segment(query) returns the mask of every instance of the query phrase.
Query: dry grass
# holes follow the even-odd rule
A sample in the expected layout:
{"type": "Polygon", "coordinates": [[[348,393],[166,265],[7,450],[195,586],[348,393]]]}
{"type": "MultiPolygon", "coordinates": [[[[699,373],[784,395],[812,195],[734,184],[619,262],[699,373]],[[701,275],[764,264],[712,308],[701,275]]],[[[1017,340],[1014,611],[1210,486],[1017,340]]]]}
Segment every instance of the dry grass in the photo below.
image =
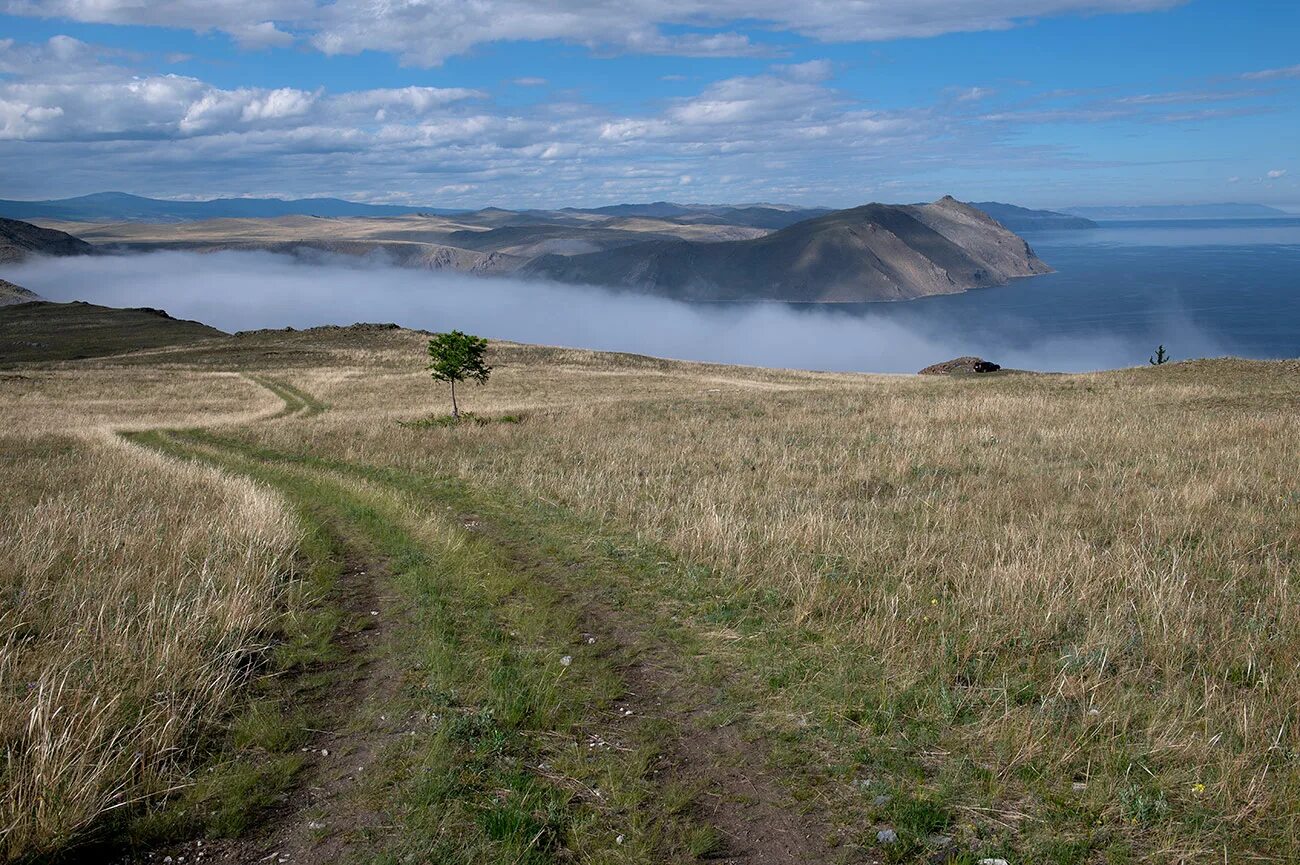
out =
{"type": "MultiPolygon", "coordinates": [[[[350,461],[466,477],[470,482],[573,508],[725,575],[729,595],[697,614],[699,627],[746,636],[715,642],[725,662],[755,671],[764,691],[756,720],[774,733],[812,738],[830,764],[874,763],[904,785],[939,796],[969,831],[1034,836],[1058,827],[1087,841],[1078,861],[1127,857],[1154,862],[1238,859],[1291,860],[1300,852],[1300,778],[1295,725],[1300,699],[1300,601],[1295,586],[1300,538],[1300,384],[1295,363],[1206,362],[1084,376],[1015,376],[960,380],[827,375],[674,364],[636,358],[498,344],[492,384],[467,393],[467,408],[480,414],[525,414],[524,423],[409,430],[395,423],[446,410],[444,395],[420,372],[420,336],[403,332],[252,336],[157,357],[170,365],[221,359],[278,376],[333,406],[321,416],[274,420],[245,431],[249,441],[350,461]],[[761,599],[760,616],[751,605],[729,614],[729,598],[761,599]]],[[[127,382],[150,369],[104,365],[100,374],[127,382]]]]}
{"type": "Polygon", "coordinates": [[[778,686],[766,720],[779,729],[818,719],[865,744],[907,739],[924,785],[957,785],[956,810],[988,807],[1012,823],[1085,818],[1157,862],[1222,854],[1222,846],[1284,859],[1300,850],[1295,718],[1300,701],[1300,601],[1295,586],[1300,538],[1300,393],[1295,364],[1220,361],[1084,376],[945,380],[807,375],[688,366],[505,346],[492,385],[467,397],[473,412],[528,414],[522,426],[405,430],[393,418],[442,410],[440,394],[400,365],[396,347],[323,370],[302,370],[291,380],[339,408],[303,426],[281,425],[256,437],[293,448],[423,472],[448,472],[593,514],[729,575],[737,595],[771,596],[782,620],[810,638],[797,654],[804,678],[778,686]]]}
{"type": "Polygon", "coordinates": [[[278,496],[245,481],[160,457],[117,441],[98,425],[107,421],[147,423],[175,417],[177,403],[214,417],[241,402],[255,410],[264,397],[229,377],[148,373],[132,376],[35,371],[0,381],[0,415],[5,433],[0,439],[0,508],[5,529],[0,536],[0,740],[5,750],[0,775],[0,861],[53,852],[80,837],[108,812],[184,782],[185,761],[199,729],[219,716],[250,671],[249,661],[274,623],[299,530],[278,496]]]}

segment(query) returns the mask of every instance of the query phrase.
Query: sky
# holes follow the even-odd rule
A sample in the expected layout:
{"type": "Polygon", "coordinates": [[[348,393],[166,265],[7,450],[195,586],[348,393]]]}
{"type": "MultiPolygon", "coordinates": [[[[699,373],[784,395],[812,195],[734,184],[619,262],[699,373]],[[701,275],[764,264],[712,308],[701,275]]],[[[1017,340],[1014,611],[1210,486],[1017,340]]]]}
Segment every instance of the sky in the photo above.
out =
{"type": "Polygon", "coordinates": [[[1282,0],[547,0],[0,0],[0,198],[55,198],[111,190],[168,198],[335,196],[360,201],[452,207],[561,207],[659,200],[723,203],[770,202],[847,207],[871,201],[1000,200],[1034,207],[1254,201],[1300,212],[1300,3],[1282,0]]]}

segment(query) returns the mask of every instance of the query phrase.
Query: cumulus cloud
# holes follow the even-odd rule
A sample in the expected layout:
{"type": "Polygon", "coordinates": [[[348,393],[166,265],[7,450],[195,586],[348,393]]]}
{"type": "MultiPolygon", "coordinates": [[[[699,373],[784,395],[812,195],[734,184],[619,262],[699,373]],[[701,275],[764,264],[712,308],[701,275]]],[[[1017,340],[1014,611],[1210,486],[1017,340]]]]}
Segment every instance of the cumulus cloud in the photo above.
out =
{"type": "Polygon", "coordinates": [[[494,103],[488,93],[466,88],[409,87],[336,92],[285,87],[220,87],[188,75],[140,72],[130,60],[78,41],[61,39],[35,45],[0,42],[0,70],[11,70],[12,80],[0,79],[0,143],[0,175],[21,177],[34,157],[60,178],[76,178],[81,190],[127,186],[143,193],[154,192],[139,179],[172,178],[163,195],[200,187],[214,194],[361,194],[365,198],[401,196],[416,203],[461,203],[428,200],[436,190],[465,195],[509,189],[512,203],[544,205],[654,195],[692,175],[701,194],[725,199],[817,194],[813,185],[786,186],[783,179],[811,170],[825,178],[826,189],[844,193],[843,169],[860,159],[883,159],[892,149],[907,159],[925,153],[928,140],[952,135],[923,110],[874,111],[832,89],[832,65],[825,61],[774,65],[766,72],[714,81],[691,95],[662,102],[651,113],[631,114],[580,102],[552,101],[508,108],[494,103]]]}
{"type": "Polygon", "coordinates": [[[613,4],[600,0],[560,0],[542,5],[530,0],[408,0],[402,3],[378,3],[373,0],[340,0],[322,5],[309,0],[164,0],[153,4],[131,0],[0,0],[0,12],[106,23],[172,26],[200,31],[221,30],[252,47],[283,44],[297,36],[328,54],[350,54],[368,50],[396,53],[409,63],[434,65],[481,44],[500,41],[559,39],[589,46],[646,53],[749,56],[772,53],[772,47],[753,43],[744,33],[714,32],[736,21],[757,22],[764,27],[829,42],[881,40],[1009,28],[1039,17],[1070,14],[1123,13],[1172,8],[1183,0],[915,0],[868,0],[851,4],[835,0],[647,0],[632,4],[613,4]]]}
{"type": "Polygon", "coordinates": [[[395,117],[420,118],[454,102],[482,97],[480,92],[462,88],[414,87],[358,91],[335,95],[292,88],[220,88],[192,77],[172,74],[139,75],[120,63],[114,53],[65,37],[56,37],[43,44],[20,44],[8,39],[0,43],[0,70],[16,77],[13,81],[0,81],[0,140],[61,141],[146,140],[317,126],[355,126],[383,122],[390,111],[395,117]]]}
{"type": "Polygon", "coordinates": [[[1281,179],[1287,175],[1289,170],[1285,169],[1275,169],[1267,172],[1267,178],[1271,180],[1281,179]]]}
{"type": "MultiPolygon", "coordinates": [[[[692,199],[720,201],[771,200],[847,206],[873,200],[917,200],[963,190],[950,182],[954,169],[995,165],[1014,172],[1096,166],[1059,146],[1025,143],[1019,128],[1039,122],[1172,121],[1274,109],[1245,89],[1122,96],[1084,92],[1007,98],[1028,90],[1007,89],[992,112],[983,98],[954,99],[953,91],[937,91],[932,106],[880,109],[859,95],[837,89],[832,62],[773,63],[756,72],[672,88],[675,95],[644,105],[585,104],[571,94],[521,105],[498,104],[489,93],[464,87],[409,87],[340,91],[277,86],[223,87],[190,75],[158,73],[145,59],[65,36],[38,43],[0,40],[0,171],[11,197],[46,197],[115,188],[168,196],[200,190],[209,195],[331,195],[417,204],[538,206],[652,199],[681,194],[681,178],[689,175],[692,199]]],[[[172,3],[164,8],[211,13],[212,7],[172,3]]],[[[1003,196],[1020,188],[1004,178],[1003,196]]]]}

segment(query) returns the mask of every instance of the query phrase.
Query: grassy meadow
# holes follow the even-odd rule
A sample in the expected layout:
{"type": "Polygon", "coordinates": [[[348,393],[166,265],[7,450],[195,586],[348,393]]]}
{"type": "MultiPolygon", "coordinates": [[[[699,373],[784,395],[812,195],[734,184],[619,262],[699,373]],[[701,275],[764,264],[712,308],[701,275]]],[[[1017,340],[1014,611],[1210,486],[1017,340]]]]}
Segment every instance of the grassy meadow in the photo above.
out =
{"type": "Polygon", "coordinates": [[[678,363],[621,355],[494,343],[490,384],[461,391],[477,421],[437,424],[450,402],[422,371],[422,334],[363,328],[245,335],[97,360],[18,366],[0,373],[4,547],[0,618],[0,737],[5,742],[0,855],[46,852],[93,833],[108,811],[191,783],[186,737],[230,723],[251,677],[245,655],[270,644],[278,622],[324,600],[291,591],[294,573],[324,554],[302,538],[329,533],[386,568],[405,617],[380,651],[403,661],[388,706],[424,721],[382,755],[356,793],[391,831],[333,835],[357,861],[399,861],[403,851],[438,849],[444,861],[690,861],[741,849],[745,830],[796,814],[826,845],[759,861],[1288,862],[1300,857],[1299,667],[1300,362],[1205,361],[1078,376],[1000,374],[970,378],[835,375],[678,363]],[[637,693],[660,694],[653,724],[620,721],[637,693]],[[766,778],[752,797],[728,777],[766,778]]]}

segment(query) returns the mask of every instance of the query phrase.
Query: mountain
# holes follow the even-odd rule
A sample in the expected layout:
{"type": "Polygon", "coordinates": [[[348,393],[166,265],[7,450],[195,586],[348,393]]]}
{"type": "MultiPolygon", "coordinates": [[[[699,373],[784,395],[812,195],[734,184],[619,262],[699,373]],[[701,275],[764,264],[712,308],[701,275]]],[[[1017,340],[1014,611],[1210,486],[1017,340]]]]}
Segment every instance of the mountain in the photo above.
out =
{"type": "Polygon", "coordinates": [[[631,218],[648,218],[690,224],[736,225],[772,229],[780,229],[804,220],[832,212],[826,208],[807,208],[761,205],[719,205],[679,204],[661,201],[644,204],[622,204],[589,209],[565,208],[564,212],[631,218]]]}
{"type": "Polygon", "coordinates": [[[767,300],[817,302],[854,302],[907,299],[1002,284],[1014,278],[1050,272],[1023,240],[977,209],[947,197],[928,205],[868,205],[812,218],[755,239],[718,242],[659,240],[585,254],[539,256],[523,266],[521,274],[565,282],[628,288],[689,300],[767,300]]]}
{"type": "Polygon", "coordinates": [[[40,296],[29,290],[0,278],[0,307],[40,300],[40,296]]]}
{"type": "Polygon", "coordinates": [[[450,214],[463,211],[425,207],[363,204],[332,198],[314,198],[293,200],[245,198],[232,198],[203,201],[175,201],[154,199],[118,192],[106,192],[72,198],[43,201],[0,200],[0,216],[23,219],[46,219],[76,221],[114,221],[118,220],[179,221],[225,218],[255,217],[266,218],[297,215],[327,217],[390,216],[424,213],[450,214]]]}
{"type": "Polygon", "coordinates": [[[1079,216],[1048,210],[1035,210],[998,202],[978,202],[971,205],[988,214],[1004,226],[1014,232],[1045,230],[1073,230],[1098,228],[1097,223],[1079,216]]]}
{"type": "Polygon", "coordinates": [[[12,263],[20,261],[32,254],[59,256],[92,254],[96,251],[93,246],[68,233],[36,226],[22,221],[0,218],[0,263],[12,263]]]}
{"type": "Polygon", "coordinates": [[[1066,208],[1066,213],[1096,220],[1160,220],[1234,218],[1281,218],[1292,217],[1296,215],[1276,208],[1257,204],[1223,203],[1219,204],[1187,205],[1107,206],[1090,206],[1066,208]]]}

